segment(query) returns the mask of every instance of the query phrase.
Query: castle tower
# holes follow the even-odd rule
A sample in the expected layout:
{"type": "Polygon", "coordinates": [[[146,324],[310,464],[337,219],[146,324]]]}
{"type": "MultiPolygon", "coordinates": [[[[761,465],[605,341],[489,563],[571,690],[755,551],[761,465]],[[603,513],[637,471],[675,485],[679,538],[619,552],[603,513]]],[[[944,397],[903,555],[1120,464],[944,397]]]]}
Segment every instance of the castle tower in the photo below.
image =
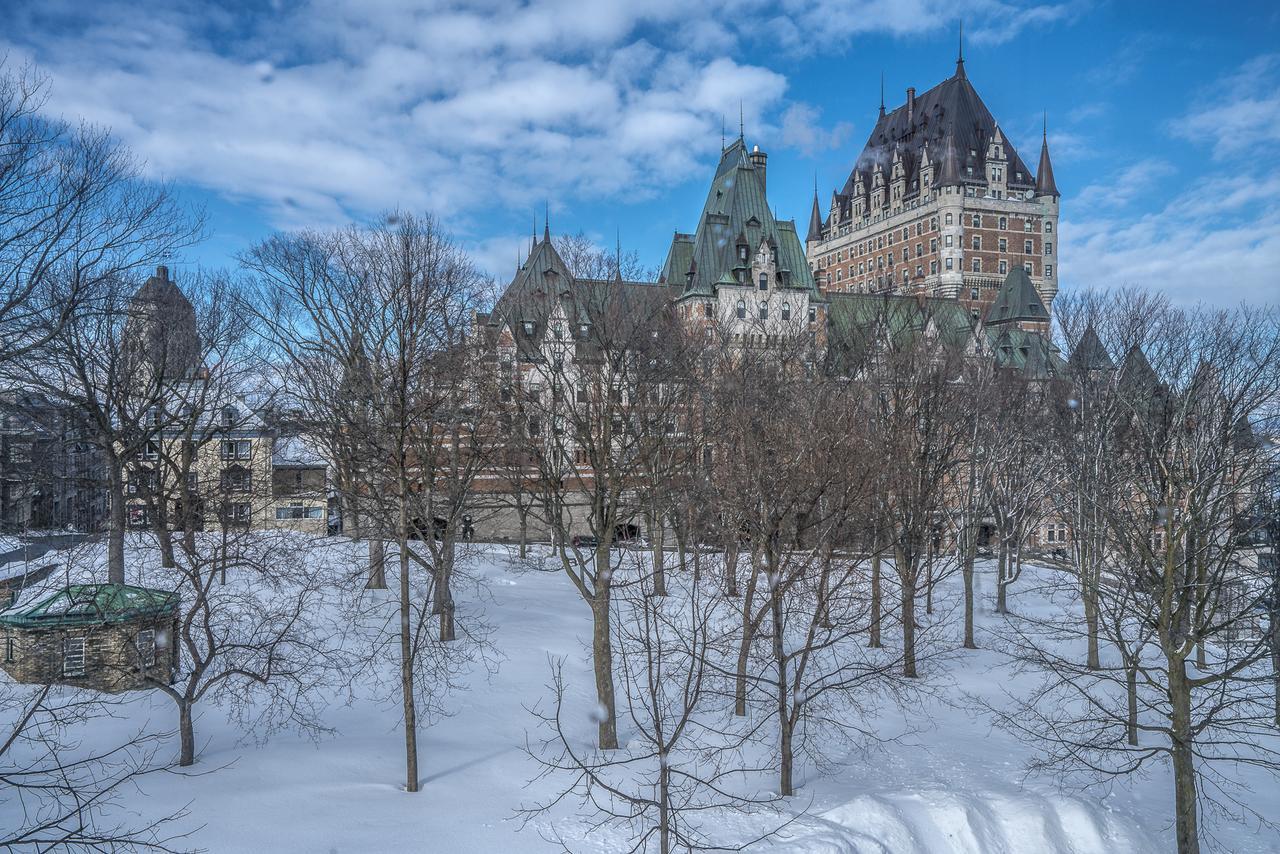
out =
{"type": "Polygon", "coordinates": [[[904,103],[889,111],[883,109],[842,187],[834,193],[825,219],[810,225],[805,251],[818,281],[827,292],[916,294],[959,299],[974,320],[986,317],[1011,269],[1023,268],[1048,311],[1058,290],[1057,239],[1060,200],[1044,134],[1038,171],[1031,171],[969,81],[962,52],[951,77],[921,93],[908,87],[904,103]]]}

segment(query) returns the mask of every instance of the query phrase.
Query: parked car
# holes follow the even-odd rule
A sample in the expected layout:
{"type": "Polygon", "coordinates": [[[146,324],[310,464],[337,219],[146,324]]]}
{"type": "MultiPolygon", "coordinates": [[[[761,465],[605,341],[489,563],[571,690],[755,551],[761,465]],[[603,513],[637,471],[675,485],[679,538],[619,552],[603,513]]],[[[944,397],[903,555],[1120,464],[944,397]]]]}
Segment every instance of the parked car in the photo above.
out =
{"type": "Polygon", "coordinates": [[[571,539],[571,543],[574,548],[596,548],[599,544],[599,539],[591,535],[576,535],[571,539]]]}

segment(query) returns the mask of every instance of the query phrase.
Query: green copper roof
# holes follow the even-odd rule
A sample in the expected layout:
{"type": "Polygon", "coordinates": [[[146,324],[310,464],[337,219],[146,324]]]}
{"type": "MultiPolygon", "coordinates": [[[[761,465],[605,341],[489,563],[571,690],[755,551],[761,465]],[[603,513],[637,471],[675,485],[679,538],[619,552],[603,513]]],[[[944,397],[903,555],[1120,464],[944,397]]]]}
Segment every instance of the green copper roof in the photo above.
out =
{"type": "Polygon", "coordinates": [[[986,315],[985,324],[990,325],[1027,321],[1047,323],[1049,319],[1049,314],[1038,291],[1025,270],[1021,265],[1015,265],[1008,273],[996,298],[986,315]]]}
{"type": "Polygon", "coordinates": [[[88,585],[71,585],[32,604],[10,609],[0,614],[0,625],[25,628],[96,624],[124,621],[138,616],[159,615],[176,612],[179,598],[175,592],[117,584],[92,584],[88,585]]]}
{"type": "Polygon", "coordinates": [[[737,247],[744,242],[752,258],[763,242],[767,242],[777,251],[777,269],[786,274],[786,288],[807,290],[817,298],[816,286],[794,224],[776,220],[766,198],[763,171],[752,163],[744,141],[740,138],[724,149],[689,247],[682,244],[691,241],[688,235],[676,233],[662,275],[663,281],[683,288],[683,295],[712,296],[717,282],[737,281],[734,270],[751,264],[740,260],[737,247]]]}

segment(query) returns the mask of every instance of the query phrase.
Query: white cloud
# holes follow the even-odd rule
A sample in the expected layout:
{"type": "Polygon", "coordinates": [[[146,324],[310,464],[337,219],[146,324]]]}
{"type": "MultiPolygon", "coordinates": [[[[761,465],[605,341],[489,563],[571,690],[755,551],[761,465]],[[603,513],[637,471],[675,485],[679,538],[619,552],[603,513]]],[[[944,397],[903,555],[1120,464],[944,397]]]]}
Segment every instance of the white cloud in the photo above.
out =
{"type": "Polygon", "coordinates": [[[1211,145],[1214,159],[1220,160],[1261,150],[1272,151],[1280,139],[1280,55],[1273,54],[1254,58],[1210,88],[1200,99],[1196,108],[1173,122],[1171,126],[1175,135],[1195,143],[1211,145]]]}
{"type": "Polygon", "coordinates": [[[1280,261],[1280,194],[1280,174],[1265,176],[1210,176],[1197,181],[1156,211],[1139,217],[1113,215],[1091,216],[1095,211],[1073,205],[1063,207],[1071,215],[1061,223],[1061,265],[1064,287],[1138,285],[1163,291],[1176,301],[1187,303],[1203,302],[1226,305],[1244,302],[1277,304],[1277,265],[1280,261]]]}
{"type": "Polygon", "coordinates": [[[853,127],[850,122],[839,122],[828,130],[821,125],[821,112],[819,108],[803,102],[794,102],[782,115],[779,139],[784,146],[797,150],[808,156],[843,145],[852,133],[853,127]]]}

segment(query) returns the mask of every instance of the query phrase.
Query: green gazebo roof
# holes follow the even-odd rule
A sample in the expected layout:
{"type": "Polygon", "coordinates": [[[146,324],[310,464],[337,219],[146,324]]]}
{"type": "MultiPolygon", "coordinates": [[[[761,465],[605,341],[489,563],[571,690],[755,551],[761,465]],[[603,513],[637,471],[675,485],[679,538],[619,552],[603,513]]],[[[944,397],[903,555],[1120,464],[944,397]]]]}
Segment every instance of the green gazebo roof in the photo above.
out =
{"type": "Polygon", "coordinates": [[[105,584],[71,585],[29,605],[12,608],[0,614],[0,626],[33,628],[120,622],[142,616],[161,615],[176,612],[179,598],[175,592],[118,584],[105,584]]]}

